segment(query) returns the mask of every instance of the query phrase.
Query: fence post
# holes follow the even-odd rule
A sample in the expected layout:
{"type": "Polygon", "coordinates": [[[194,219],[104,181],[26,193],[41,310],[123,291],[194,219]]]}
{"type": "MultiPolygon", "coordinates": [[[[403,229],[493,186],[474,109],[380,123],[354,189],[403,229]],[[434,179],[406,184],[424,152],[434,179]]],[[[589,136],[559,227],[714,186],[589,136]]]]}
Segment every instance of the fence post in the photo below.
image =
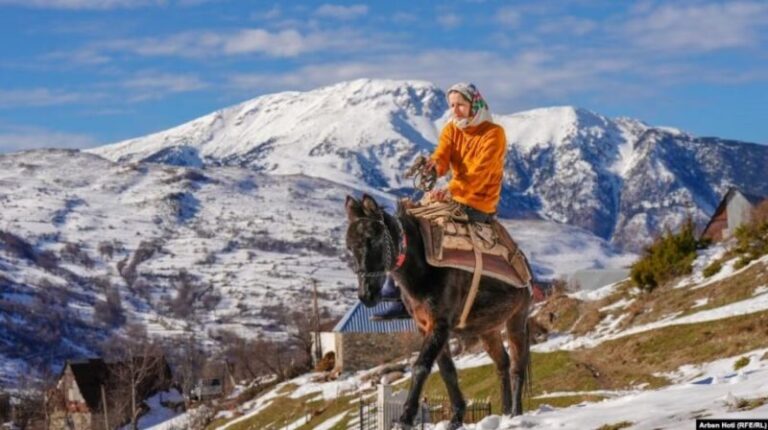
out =
{"type": "Polygon", "coordinates": [[[360,430],[364,430],[365,428],[364,409],[362,396],[359,399],[359,406],[360,430]]]}
{"type": "Polygon", "coordinates": [[[389,430],[387,427],[390,421],[391,410],[389,406],[391,402],[387,402],[391,398],[392,388],[387,384],[383,383],[378,386],[377,407],[377,429],[382,430],[389,430]]]}

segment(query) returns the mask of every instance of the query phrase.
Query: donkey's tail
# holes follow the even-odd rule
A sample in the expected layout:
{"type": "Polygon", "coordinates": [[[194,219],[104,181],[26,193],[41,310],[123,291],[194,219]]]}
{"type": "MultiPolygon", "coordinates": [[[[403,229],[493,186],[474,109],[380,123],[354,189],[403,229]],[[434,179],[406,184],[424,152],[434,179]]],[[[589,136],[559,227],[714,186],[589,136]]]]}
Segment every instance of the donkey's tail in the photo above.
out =
{"type": "Polygon", "coordinates": [[[526,318],[524,326],[525,333],[524,334],[524,355],[526,359],[524,374],[525,382],[523,390],[523,397],[526,411],[531,409],[531,399],[533,394],[532,381],[533,372],[532,371],[532,364],[530,347],[531,343],[531,330],[529,329],[530,313],[530,306],[526,312],[526,318]]]}

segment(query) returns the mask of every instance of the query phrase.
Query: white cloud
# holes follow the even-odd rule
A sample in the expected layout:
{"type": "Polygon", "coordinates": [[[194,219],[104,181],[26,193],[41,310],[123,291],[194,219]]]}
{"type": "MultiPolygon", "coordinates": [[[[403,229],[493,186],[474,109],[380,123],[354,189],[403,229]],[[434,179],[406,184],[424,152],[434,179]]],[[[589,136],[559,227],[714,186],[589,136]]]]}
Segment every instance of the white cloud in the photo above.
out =
{"type": "Polygon", "coordinates": [[[6,90],[0,89],[0,108],[40,107],[67,104],[80,102],[93,98],[80,93],[51,90],[47,88],[34,88],[32,89],[6,90]]]}
{"type": "Polygon", "coordinates": [[[537,29],[537,31],[543,34],[559,34],[583,36],[596,30],[598,26],[596,22],[589,19],[575,17],[573,16],[565,16],[567,17],[552,18],[544,21],[537,29]]]}
{"type": "Polygon", "coordinates": [[[206,88],[208,85],[201,80],[197,76],[189,75],[157,74],[145,74],[140,76],[123,81],[121,85],[130,89],[159,91],[167,93],[189,92],[206,88]]]}
{"type": "Polygon", "coordinates": [[[285,90],[306,90],[342,81],[361,78],[412,79],[428,80],[444,87],[460,81],[471,81],[476,83],[486,96],[493,107],[495,102],[506,112],[545,97],[567,97],[574,94],[592,90],[599,90],[603,84],[603,75],[621,73],[633,67],[633,63],[618,59],[564,59],[535,49],[515,56],[500,55],[488,52],[446,51],[383,55],[368,61],[353,61],[310,65],[294,71],[276,74],[238,74],[230,77],[227,84],[234,89],[267,92],[285,90]]]}
{"type": "Polygon", "coordinates": [[[626,25],[626,33],[634,44],[645,49],[684,52],[703,52],[724,49],[757,46],[761,43],[759,30],[768,24],[768,2],[734,2],[683,5],[674,3],[666,3],[655,9],[643,8],[626,25]]]}
{"type": "Polygon", "coordinates": [[[310,40],[295,30],[284,30],[277,32],[271,32],[261,29],[247,29],[239,32],[223,40],[223,50],[224,54],[264,53],[271,56],[280,57],[290,57],[298,55],[310,50],[310,40]]]}
{"type": "Polygon", "coordinates": [[[457,14],[451,13],[442,13],[437,16],[437,22],[442,26],[446,28],[454,28],[461,24],[461,18],[457,14]]]}
{"type": "Polygon", "coordinates": [[[368,14],[368,6],[360,4],[348,6],[329,4],[323,4],[315,11],[315,15],[322,17],[339,19],[344,20],[350,20],[368,14]]]}
{"type": "Polygon", "coordinates": [[[513,28],[518,26],[521,20],[521,16],[519,12],[513,8],[509,7],[504,7],[497,10],[495,16],[495,20],[504,26],[513,28]]]}
{"type": "Polygon", "coordinates": [[[150,6],[166,6],[170,3],[180,6],[197,6],[203,4],[215,2],[221,0],[118,0],[0,0],[0,5],[6,5],[19,6],[42,9],[94,10],[129,9],[150,6]]]}
{"type": "Polygon", "coordinates": [[[251,18],[257,19],[270,20],[279,19],[282,15],[282,10],[278,5],[274,5],[272,8],[265,12],[253,14],[251,18]]]}
{"type": "Polygon", "coordinates": [[[303,33],[293,29],[274,31],[257,28],[228,32],[185,32],[162,38],[124,39],[104,42],[84,49],[88,51],[128,52],[143,56],[173,56],[191,58],[260,54],[272,57],[294,57],[311,52],[334,51],[348,52],[366,50],[376,45],[372,39],[355,30],[341,29],[330,31],[318,31],[303,33]]]}
{"type": "Polygon", "coordinates": [[[6,153],[27,150],[45,148],[68,148],[77,149],[97,146],[101,143],[91,135],[83,134],[61,132],[32,127],[0,125],[0,153],[6,153]]]}
{"type": "Polygon", "coordinates": [[[160,5],[166,2],[162,0],[0,0],[0,5],[13,5],[22,6],[45,9],[86,9],[103,10],[121,8],[135,8],[150,5],[160,5]]]}
{"type": "Polygon", "coordinates": [[[41,59],[61,65],[61,62],[65,62],[70,64],[85,65],[96,65],[109,63],[112,58],[92,49],[81,49],[83,50],[69,52],[63,51],[52,52],[42,56],[41,59]]]}
{"type": "Polygon", "coordinates": [[[392,15],[392,22],[400,24],[410,23],[414,23],[420,21],[417,15],[405,12],[397,12],[392,15]]]}

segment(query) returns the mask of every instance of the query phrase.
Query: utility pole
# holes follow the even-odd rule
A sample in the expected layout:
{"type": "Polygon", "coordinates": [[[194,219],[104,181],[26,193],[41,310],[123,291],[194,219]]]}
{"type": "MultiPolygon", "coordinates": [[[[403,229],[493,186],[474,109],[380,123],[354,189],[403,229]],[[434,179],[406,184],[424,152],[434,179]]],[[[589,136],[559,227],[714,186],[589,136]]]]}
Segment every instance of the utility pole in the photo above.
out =
{"type": "Polygon", "coordinates": [[[100,387],[101,389],[101,393],[103,409],[104,416],[105,428],[107,430],[109,430],[109,423],[108,418],[107,403],[104,385],[102,383],[100,387]]]}
{"type": "Polygon", "coordinates": [[[318,304],[317,283],[317,279],[313,277],[311,279],[313,287],[313,300],[314,322],[315,350],[315,364],[319,362],[322,358],[322,348],[319,329],[320,329],[319,316],[318,304]]]}

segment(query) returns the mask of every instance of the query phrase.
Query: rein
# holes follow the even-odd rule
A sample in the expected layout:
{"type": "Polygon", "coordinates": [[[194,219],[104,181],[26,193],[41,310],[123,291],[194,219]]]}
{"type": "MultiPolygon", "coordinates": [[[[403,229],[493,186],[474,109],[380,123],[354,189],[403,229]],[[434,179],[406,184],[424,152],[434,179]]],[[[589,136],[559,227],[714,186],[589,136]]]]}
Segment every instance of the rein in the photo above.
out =
{"type": "MultiPolygon", "coordinates": [[[[396,234],[400,240],[397,242],[392,238],[389,227],[386,223],[383,215],[373,221],[383,226],[384,233],[386,244],[384,251],[385,259],[385,270],[373,272],[366,271],[364,267],[356,269],[356,274],[361,277],[366,278],[378,277],[387,275],[391,272],[395,271],[402,267],[406,259],[407,245],[407,236],[399,218],[395,216],[391,217],[396,221],[396,234]],[[393,250],[396,250],[397,254],[393,262],[393,250]]],[[[352,224],[364,220],[369,218],[361,218],[352,222],[352,224]]]]}

